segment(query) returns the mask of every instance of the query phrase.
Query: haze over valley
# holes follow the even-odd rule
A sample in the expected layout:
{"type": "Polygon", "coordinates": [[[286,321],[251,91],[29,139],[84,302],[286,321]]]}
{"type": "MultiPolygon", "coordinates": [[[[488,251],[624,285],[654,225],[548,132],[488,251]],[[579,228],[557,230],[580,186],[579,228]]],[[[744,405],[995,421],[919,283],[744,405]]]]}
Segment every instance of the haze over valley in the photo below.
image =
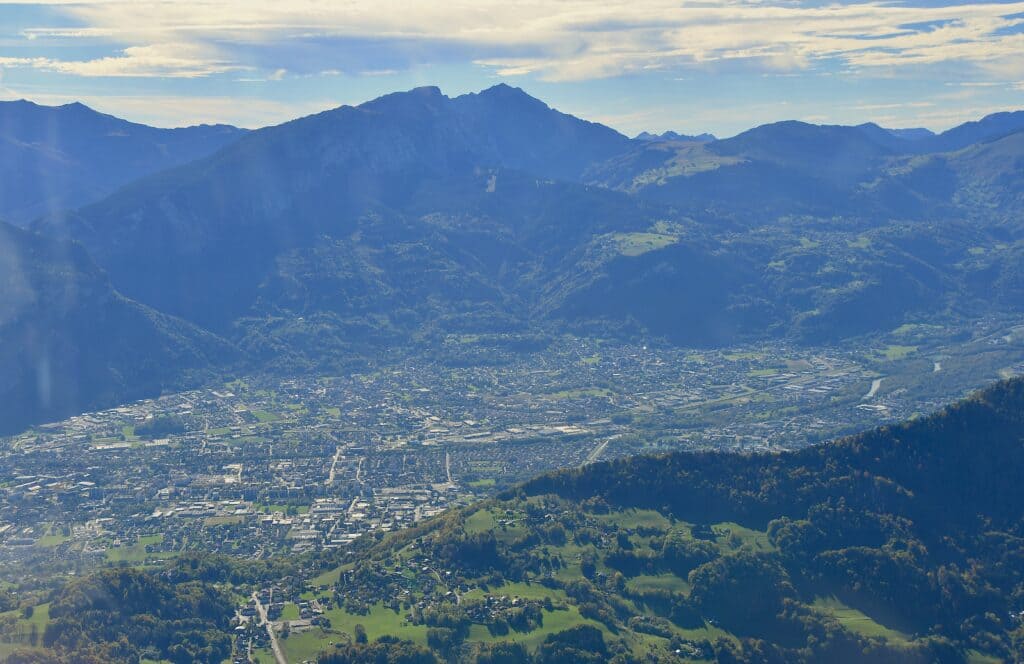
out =
{"type": "Polygon", "coordinates": [[[631,138],[608,126],[559,111],[515,86],[501,84],[461,96],[423,86],[250,131],[220,124],[158,130],[84,107],[0,101],[0,662],[325,662],[1014,661],[1022,656],[1024,573],[1019,492],[1024,320],[1024,111],[994,113],[944,131],[783,121],[757,126],[731,137],[653,130],[631,138]]]}

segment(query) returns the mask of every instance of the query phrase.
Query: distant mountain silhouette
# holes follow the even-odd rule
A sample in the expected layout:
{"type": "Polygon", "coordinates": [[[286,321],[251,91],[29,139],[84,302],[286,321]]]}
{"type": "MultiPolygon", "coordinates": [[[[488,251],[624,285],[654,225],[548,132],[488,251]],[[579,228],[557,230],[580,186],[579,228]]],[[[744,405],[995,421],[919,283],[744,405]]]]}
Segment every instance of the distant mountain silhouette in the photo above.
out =
{"type": "Polygon", "coordinates": [[[930,152],[947,152],[960,150],[976,143],[985,142],[1000,138],[1009,134],[1024,130],[1024,111],[993,113],[979,120],[965,123],[915,144],[916,151],[921,153],[930,152]]]}
{"type": "Polygon", "coordinates": [[[236,354],[228,344],[206,332],[126,298],[113,290],[104,274],[92,262],[80,245],[56,241],[0,222],[0,328],[0,434],[9,434],[35,422],[59,419],[86,410],[117,405],[129,399],[158,394],[163,387],[173,385],[190,371],[202,374],[213,367],[233,360],[236,354]]]}
{"type": "Polygon", "coordinates": [[[571,332],[709,346],[779,338],[801,343],[834,343],[894,329],[908,321],[935,317],[938,324],[959,324],[962,316],[1024,310],[1024,251],[1017,247],[1024,190],[1022,133],[996,134],[1013,126],[1013,117],[990,116],[971,131],[985,140],[951,152],[922,153],[921,146],[938,139],[952,145],[970,126],[911,140],[877,125],[825,126],[793,121],[764,125],[720,141],[637,140],[555,110],[520,90],[503,85],[450,99],[434,86],[400,92],[248,133],[208,156],[137,180],[97,203],[43,217],[32,226],[42,234],[80,242],[124,297],[230,340],[252,366],[275,370],[337,370],[353,357],[413,344],[427,348],[453,334],[476,333],[543,336],[571,332]]]}
{"type": "Polygon", "coordinates": [[[663,141],[672,141],[693,142],[704,143],[714,141],[718,139],[712,134],[708,133],[703,133],[696,135],[690,135],[682,134],[672,131],[667,131],[660,134],[655,134],[647,132],[642,132],[635,137],[635,140],[648,142],[663,141]]]}
{"type": "Polygon", "coordinates": [[[935,136],[934,132],[926,128],[899,128],[895,129],[891,128],[887,128],[886,131],[898,138],[909,140],[919,140],[935,136]]]}
{"type": "Polygon", "coordinates": [[[98,200],[125,184],[140,177],[208,155],[244,134],[244,130],[226,126],[200,126],[181,129],[159,129],[129,122],[97,112],[79,103],[55,107],[41,106],[25,101],[0,102],[0,218],[15,223],[25,223],[36,217],[61,209],[78,207],[98,200]]]}

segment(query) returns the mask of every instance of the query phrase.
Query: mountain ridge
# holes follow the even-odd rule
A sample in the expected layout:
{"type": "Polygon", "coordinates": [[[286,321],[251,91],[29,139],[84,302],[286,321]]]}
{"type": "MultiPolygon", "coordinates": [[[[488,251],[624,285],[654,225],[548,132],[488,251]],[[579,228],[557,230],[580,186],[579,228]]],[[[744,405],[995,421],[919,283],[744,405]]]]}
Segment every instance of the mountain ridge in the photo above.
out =
{"type": "Polygon", "coordinates": [[[78,102],[61,106],[43,106],[27,101],[0,102],[0,219],[22,224],[48,213],[97,201],[133,180],[207,155],[243,135],[246,131],[225,125],[203,125],[174,129],[158,129],[100,113],[78,102]]]}
{"type": "Polygon", "coordinates": [[[903,149],[912,142],[871,123],[854,127],[790,122],[763,125],[734,137],[706,143],[632,140],[610,128],[563,114],[515,87],[499,86],[450,98],[435,86],[395,93],[355,106],[343,106],[250,133],[202,159],[137,180],[95,204],[41,218],[32,227],[43,234],[79,241],[124,296],[204,329],[246,349],[247,360],[279,370],[332,370],[385,346],[426,347],[452,333],[592,333],[705,347],[780,339],[802,344],[841,343],[925,320],[944,325],[972,316],[1018,311],[1024,304],[1015,216],[1024,206],[1018,163],[1024,149],[1012,135],[951,153],[916,154],[903,149]]]}
{"type": "Polygon", "coordinates": [[[112,289],[105,275],[94,264],[80,245],[60,242],[0,222],[0,283],[5,284],[0,300],[0,435],[14,433],[31,424],[61,419],[79,412],[118,405],[129,399],[158,395],[163,388],[182,384],[191,371],[197,376],[208,375],[212,368],[232,360],[238,354],[230,345],[207,332],[128,299],[112,289]]]}

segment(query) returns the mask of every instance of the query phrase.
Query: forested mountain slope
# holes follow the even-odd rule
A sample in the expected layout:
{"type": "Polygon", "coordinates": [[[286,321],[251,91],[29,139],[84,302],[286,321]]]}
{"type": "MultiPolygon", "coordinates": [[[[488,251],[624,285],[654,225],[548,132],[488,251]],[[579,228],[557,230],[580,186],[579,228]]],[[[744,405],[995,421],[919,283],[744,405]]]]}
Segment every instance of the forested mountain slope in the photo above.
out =
{"type": "MultiPolygon", "coordinates": [[[[1017,478],[1024,467],[1024,379],[1001,383],[930,416],[793,453],[774,455],[684,454],[626,459],[543,476],[497,499],[364,545],[344,558],[337,584],[326,592],[339,607],[332,622],[342,630],[357,623],[376,624],[392,609],[405,617],[408,627],[394,634],[427,645],[438,659],[491,662],[501,655],[538,661],[646,661],[699,660],[776,662],[823,661],[953,662],[1020,659],[1024,589],[1024,490],[1017,478]]],[[[373,661],[357,646],[321,660],[333,662],[373,661]]]]}
{"type": "Polygon", "coordinates": [[[233,359],[235,352],[226,342],[187,323],[158,312],[118,294],[80,245],[53,240],[0,222],[0,433],[14,433],[33,423],[63,418],[82,411],[117,405],[129,399],[152,395],[192,371],[201,374],[233,359]]]}

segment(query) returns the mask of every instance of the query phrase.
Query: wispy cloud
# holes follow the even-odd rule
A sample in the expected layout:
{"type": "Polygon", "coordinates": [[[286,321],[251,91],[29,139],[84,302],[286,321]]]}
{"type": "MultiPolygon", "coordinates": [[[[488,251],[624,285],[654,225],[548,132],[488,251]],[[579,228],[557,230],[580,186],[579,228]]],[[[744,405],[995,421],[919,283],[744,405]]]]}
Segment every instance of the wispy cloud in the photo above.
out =
{"type": "Polygon", "coordinates": [[[194,78],[248,68],[244,65],[232,63],[219,57],[207,47],[190,43],[163,43],[154,45],[126,47],[117,55],[86,60],[63,60],[46,57],[0,57],[0,66],[16,67],[23,66],[86,77],[137,77],[194,78]]]}
{"type": "Polygon", "coordinates": [[[434,2],[391,0],[353,0],[349,2],[242,0],[175,2],[140,0],[129,2],[40,0],[23,4],[48,4],[77,24],[72,27],[40,25],[22,31],[26,38],[107,40],[124,48],[119,55],[87,61],[9,58],[8,65],[41,67],[85,76],[206,76],[236,68],[265,67],[272,72],[282,67],[252,56],[259,48],[273,52],[290,42],[317,43],[328,49],[348,40],[381,39],[422,59],[433,57],[430,45],[457,45],[471,60],[504,76],[531,74],[552,81],[585,80],[674,67],[705,66],[740,61],[772,71],[803,70],[832,62],[859,69],[897,68],[951,62],[965,63],[993,73],[1022,70],[1024,3],[964,3],[937,7],[910,6],[894,2],[862,2],[830,5],[732,0],[683,4],[675,0],[638,0],[629,4],[585,0],[548,1],[461,0],[434,2]]]}

